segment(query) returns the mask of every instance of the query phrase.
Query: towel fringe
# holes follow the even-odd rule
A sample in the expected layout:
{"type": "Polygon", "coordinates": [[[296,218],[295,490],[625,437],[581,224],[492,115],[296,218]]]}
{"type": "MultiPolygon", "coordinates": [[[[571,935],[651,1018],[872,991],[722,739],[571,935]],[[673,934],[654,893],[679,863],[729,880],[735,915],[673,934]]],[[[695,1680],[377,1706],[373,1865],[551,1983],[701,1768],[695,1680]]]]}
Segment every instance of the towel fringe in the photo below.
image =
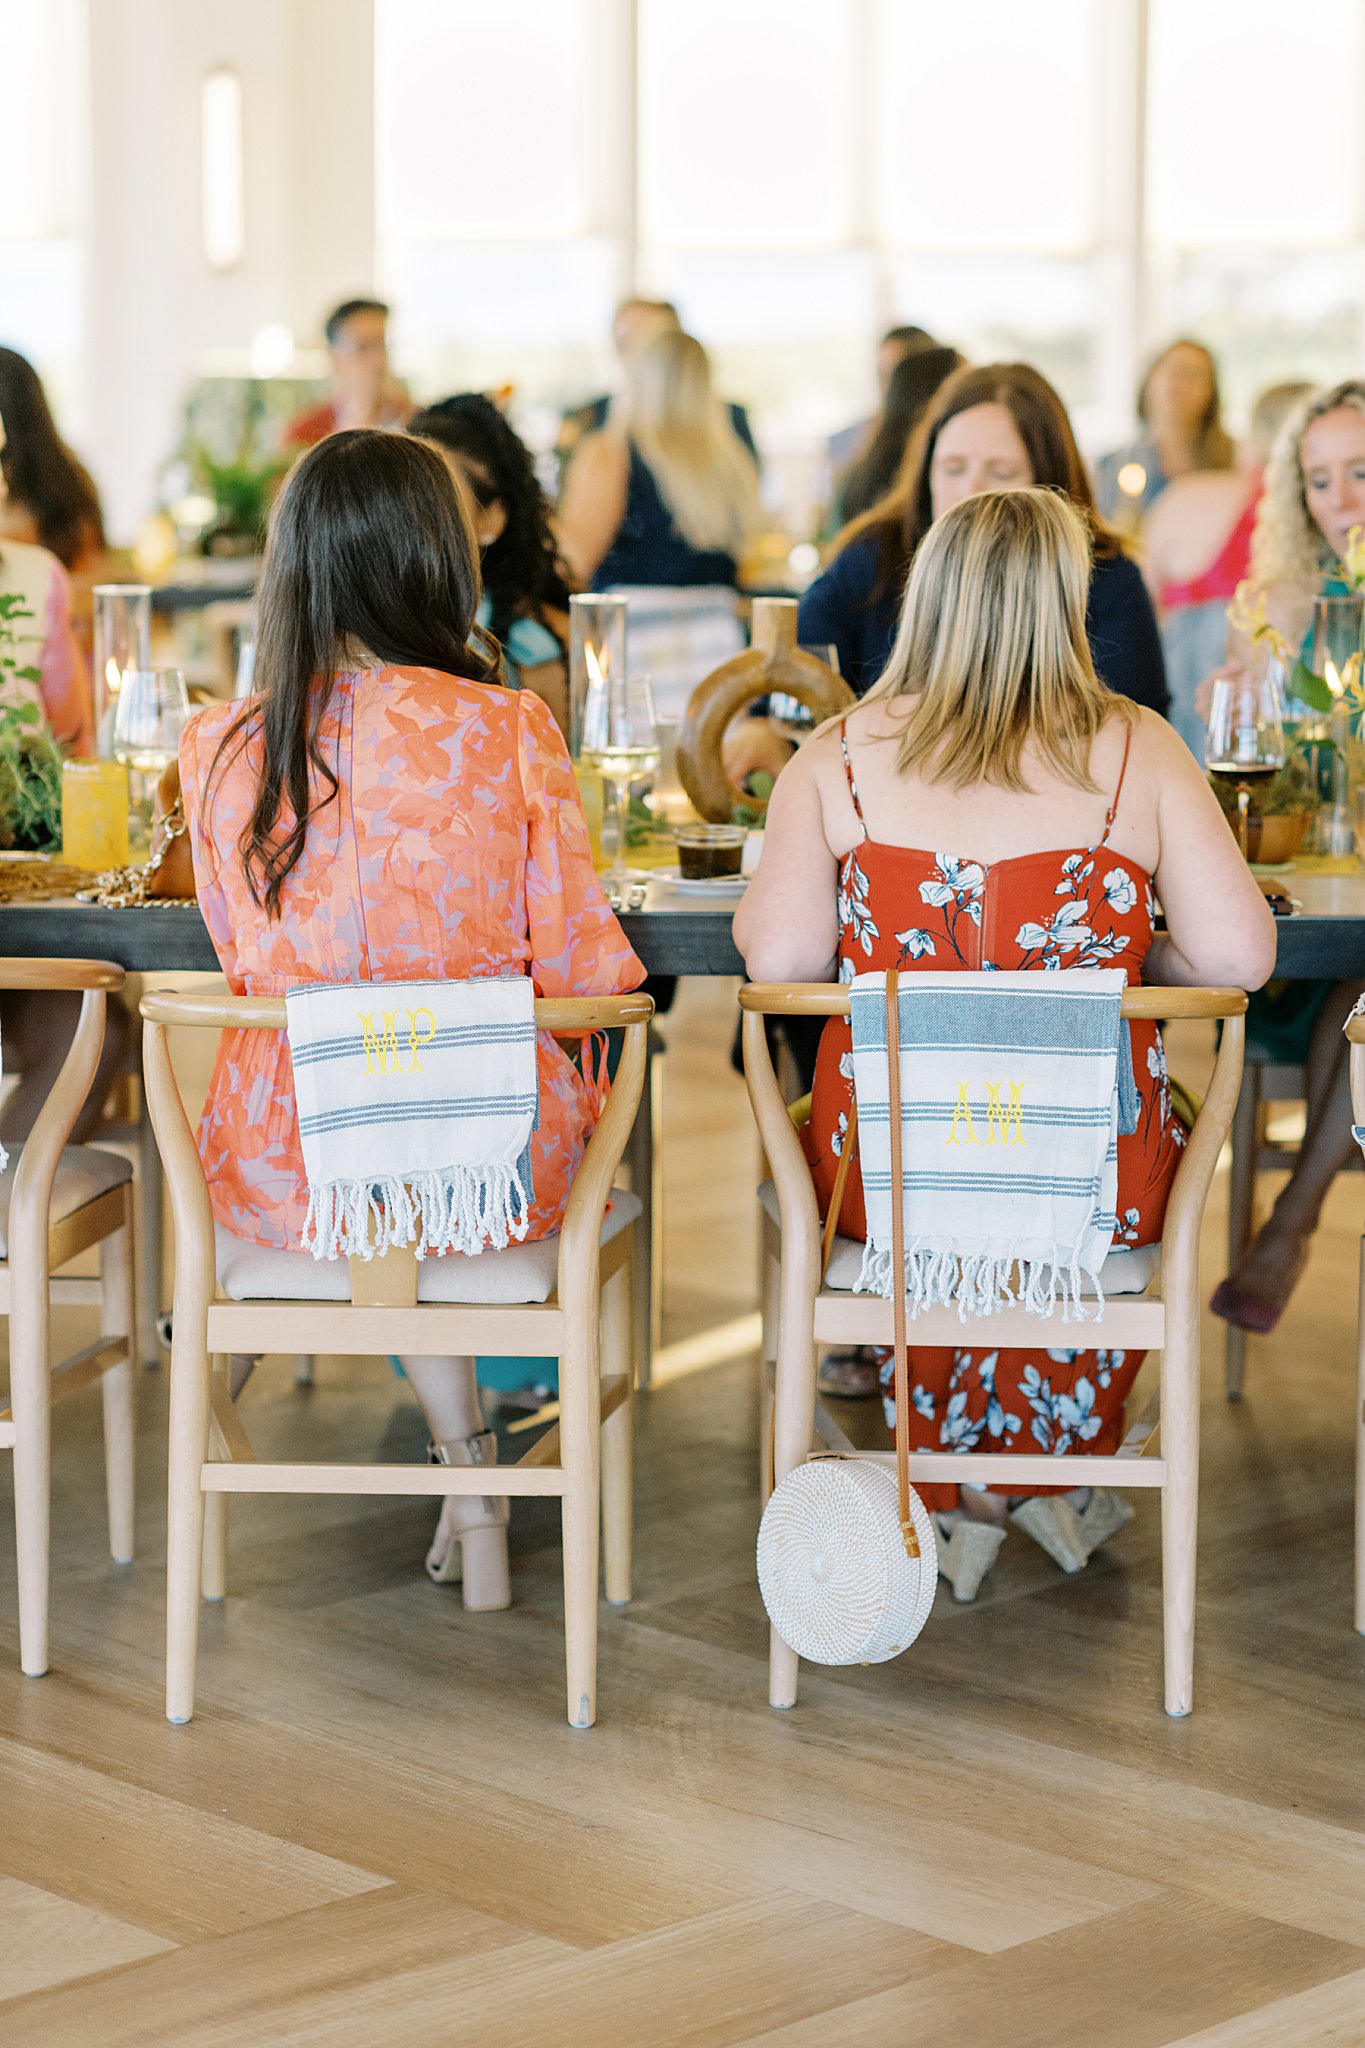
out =
{"type": "MultiPolygon", "coordinates": [[[[1062,1323],[1103,1319],[1104,1298],[1098,1275],[1085,1275],[1077,1256],[1056,1245],[1048,1253],[1025,1258],[1016,1255],[964,1254],[922,1246],[907,1248],[905,1259],[906,1304],[912,1319],[931,1307],[956,1303],[960,1322],[971,1316],[989,1317],[1016,1303],[1032,1316],[1053,1317],[1060,1305],[1062,1323]],[[1084,1297],[1082,1287],[1088,1277],[1095,1292],[1084,1297]],[[1011,1283],[1017,1268],[1018,1286],[1011,1283]]],[[[854,1291],[890,1297],[892,1290],[892,1255],[889,1247],[878,1247],[868,1240],[854,1291]]]]}
{"type": "Polygon", "coordinates": [[[389,1177],[373,1180],[338,1180],[311,1187],[300,1245],[318,1260],[357,1257],[367,1260],[390,1249],[415,1245],[417,1257],[480,1253],[526,1239],[531,1201],[515,1164],[499,1166],[455,1167],[405,1178],[389,1177]]]}

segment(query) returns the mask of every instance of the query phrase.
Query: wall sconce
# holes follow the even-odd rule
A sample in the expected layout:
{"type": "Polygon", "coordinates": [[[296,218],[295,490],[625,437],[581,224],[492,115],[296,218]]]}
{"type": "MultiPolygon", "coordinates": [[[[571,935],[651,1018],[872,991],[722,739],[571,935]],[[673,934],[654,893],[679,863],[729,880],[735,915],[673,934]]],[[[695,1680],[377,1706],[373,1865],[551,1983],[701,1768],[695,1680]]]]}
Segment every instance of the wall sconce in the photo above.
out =
{"type": "Polygon", "coordinates": [[[205,260],[216,271],[231,268],[242,260],[245,252],[245,210],[242,93],[240,77],[234,70],[220,66],[205,76],[201,93],[203,235],[205,260]]]}

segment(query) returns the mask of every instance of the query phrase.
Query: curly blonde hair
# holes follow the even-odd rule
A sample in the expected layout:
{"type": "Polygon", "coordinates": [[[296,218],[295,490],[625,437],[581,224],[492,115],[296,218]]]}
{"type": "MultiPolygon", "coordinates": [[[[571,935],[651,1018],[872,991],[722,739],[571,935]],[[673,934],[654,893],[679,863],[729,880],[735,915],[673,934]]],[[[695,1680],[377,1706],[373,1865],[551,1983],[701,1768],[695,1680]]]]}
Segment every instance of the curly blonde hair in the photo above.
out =
{"type": "Polygon", "coordinates": [[[1313,421],[1343,407],[1365,414],[1365,380],[1353,379],[1311,392],[1285,417],[1266,464],[1264,486],[1251,541],[1251,577],[1262,589],[1287,584],[1316,589],[1325,567],[1330,566],[1330,551],[1307,506],[1300,450],[1303,434],[1313,421]]]}

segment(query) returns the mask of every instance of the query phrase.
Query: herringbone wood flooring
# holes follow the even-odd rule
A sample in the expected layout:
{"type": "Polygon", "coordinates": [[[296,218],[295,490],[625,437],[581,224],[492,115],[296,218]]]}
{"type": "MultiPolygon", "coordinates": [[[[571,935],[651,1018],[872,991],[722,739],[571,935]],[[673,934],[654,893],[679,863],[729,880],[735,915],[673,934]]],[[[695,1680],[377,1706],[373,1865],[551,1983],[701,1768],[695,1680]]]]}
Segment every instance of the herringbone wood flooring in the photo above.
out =
{"type": "MultiPolygon", "coordinates": [[[[7,2048],[274,2048],[303,2043],[657,2048],[952,2041],[956,2048],[1288,2048],[1365,2042],[1365,1644],[1350,1631],[1351,1371],[1360,1180],[1341,1185],[1297,1303],[1280,1336],[1252,1347],[1246,1404],[1225,1408],[1215,1330],[1208,1355],[1196,1716],[1176,1725],[1160,1713],[1156,1503],[1075,1581],[1015,1534],[976,1608],[941,1605],[914,1651],[888,1667],[803,1675],[802,1704],[783,1717],[765,1706],[765,1627],[753,1579],[755,1402],[749,1354],[668,1381],[639,1404],[637,1599],[626,1613],[604,1610],[599,1727],[577,1734],[562,1721],[559,1553],[548,1503],[517,1505],[513,1612],[472,1617],[419,1572],[432,1510],[414,1500],[235,1503],[227,1605],[205,1613],[197,1721],[172,1730],[161,1714],[163,1378],[145,1384],[139,1564],[120,1573],[104,1555],[95,1401],[60,1411],[57,1430],[53,1673],[38,1683],[18,1676],[9,1538],[0,1539],[0,2039],[7,2048]]],[[[753,1308],[752,1145],[740,1086],[726,1066],[732,989],[691,984],[669,1023],[669,1336],[676,1344],[753,1308]]],[[[263,1447],[419,1456],[418,1415],[384,1363],[328,1362],[305,1394],[278,1363],[263,1368],[243,1407],[263,1447]]]]}

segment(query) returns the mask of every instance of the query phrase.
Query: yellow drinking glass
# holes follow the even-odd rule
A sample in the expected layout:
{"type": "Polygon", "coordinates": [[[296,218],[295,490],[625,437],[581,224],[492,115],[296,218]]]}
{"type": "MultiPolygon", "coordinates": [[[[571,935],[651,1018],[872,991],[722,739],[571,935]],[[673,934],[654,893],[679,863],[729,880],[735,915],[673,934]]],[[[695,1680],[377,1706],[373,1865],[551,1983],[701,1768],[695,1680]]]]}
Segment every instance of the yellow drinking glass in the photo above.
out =
{"type": "Polygon", "coordinates": [[[122,763],[110,760],[76,760],[63,763],[62,796],[63,862],[96,873],[129,862],[129,789],[127,769],[122,763]]]}

